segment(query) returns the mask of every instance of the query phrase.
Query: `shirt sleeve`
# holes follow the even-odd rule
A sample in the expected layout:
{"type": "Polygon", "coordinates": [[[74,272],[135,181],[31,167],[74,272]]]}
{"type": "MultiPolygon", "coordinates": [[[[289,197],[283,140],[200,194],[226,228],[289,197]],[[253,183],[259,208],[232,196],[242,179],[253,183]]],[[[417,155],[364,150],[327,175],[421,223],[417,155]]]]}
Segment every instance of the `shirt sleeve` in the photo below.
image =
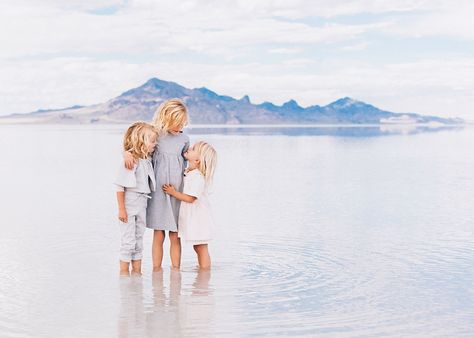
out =
{"type": "Polygon", "coordinates": [[[188,174],[188,176],[185,181],[185,183],[183,189],[183,193],[194,197],[199,198],[203,192],[205,187],[205,182],[204,177],[200,174],[188,174]]]}
{"type": "Polygon", "coordinates": [[[135,173],[137,167],[137,163],[132,170],[127,169],[122,163],[118,170],[117,176],[114,182],[117,186],[121,186],[127,188],[133,188],[137,185],[135,173]]]}

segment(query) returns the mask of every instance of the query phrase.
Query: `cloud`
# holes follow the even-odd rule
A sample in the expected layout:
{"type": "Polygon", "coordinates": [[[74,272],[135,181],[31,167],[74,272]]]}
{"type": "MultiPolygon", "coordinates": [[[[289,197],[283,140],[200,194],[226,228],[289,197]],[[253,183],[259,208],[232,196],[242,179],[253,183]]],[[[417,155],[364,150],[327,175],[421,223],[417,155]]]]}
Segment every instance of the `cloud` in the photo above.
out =
{"type": "Polygon", "coordinates": [[[233,12],[241,13],[247,17],[277,17],[294,19],[298,19],[312,17],[324,17],[328,18],[340,16],[354,15],[364,13],[369,13],[378,14],[382,13],[405,12],[416,10],[426,5],[427,2],[423,0],[400,0],[396,1],[386,0],[357,0],[353,1],[343,0],[289,0],[285,1],[277,0],[262,0],[258,1],[248,0],[240,0],[236,1],[230,0],[222,1],[210,1],[206,2],[209,7],[226,9],[231,8],[233,12]]]}
{"type": "Polygon", "coordinates": [[[399,24],[387,26],[382,29],[385,33],[397,36],[402,36],[419,38],[426,37],[449,37],[464,40],[474,40],[474,20],[472,20],[472,13],[474,13],[474,2],[459,0],[458,1],[448,2],[433,1],[432,5],[409,17],[400,19],[399,24]]]}
{"type": "Polygon", "coordinates": [[[473,22],[465,9],[474,7],[468,1],[462,7],[447,7],[436,1],[429,5],[422,1],[399,1],[394,4],[390,1],[332,1],[329,7],[327,1],[213,1],[206,2],[188,1],[177,3],[173,1],[135,1],[125,2],[109,0],[93,1],[60,1],[50,0],[45,3],[22,1],[13,5],[0,4],[0,40],[4,49],[0,58],[74,56],[120,55],[125,58],[137,57],[150,59],[178,53],[197,53],[213,58],[223,57],[229,61],[255,54],[255,50],[262,46],[270,46],[270,50],[279,51],[345,42],[345,48],[362,48],[367,42],[368,34],[383,32],[390,35],[417,36],[448,34],[463,37],[472,37],[474,32],[473,22]],[[390,13],[395,12],[416,13],[406,17],[374,18],[370,23],[346,24],[329,20],[313,23],[306,18],[318,17],[331,18],[335,16],[369,13],[390,13]],[[93,13],[113,8],[113,15],[97,15],[93,13]]]}
{"type": "Polygon", "coordinates": [[[341,47],[342,50],[351,51],[359,51],[364,50],[369,46],[369,42],[365,41],[363,42],[362,42],[345,46],[341,47]]]}
{"type": "Polygon", "coordinates": [[[302,49],[298,48],[272,48],[274,49],[269,49],[268,52],[274,54],[294,54],[301,53],[302,51],[302,49]]]}
{"type": "Polygon", "coordinates": [[[253,49],[263,44],[269,45],[273,44],[285,49],[290,45],[303,44],[333,43],[353,39],[369,31],[383,28],[384,23],[349,25],[331,23],[315,26],[300,22],[283,21],[270,15],[271,11],[262,13],[260,4],[255,11],[248,3],[239,2],[237,8],[231,10],[219,2],[212,5],[199,5],[194,1],[184,2],[177,6],[175,2],[164,1],[147,3],[135,2],[118,10],[114,15],[96,15],[92,12],[107,6],[119,6],[115,1],[105,1],[93,7],[92,2],[80,3],[69,2],[67,8],[60,2],[49,1],[56,6],[21,5],[9,6],[3,5],[0,9],[0,19],[2,23],[0,38],[7,52],[2,54],[3,58],[31,56],[46,54],[59,55],[90,55],[102,53],[150,54],[190,52],[197,52],[211,56],[232,56],[237,48],[253,49]]]}

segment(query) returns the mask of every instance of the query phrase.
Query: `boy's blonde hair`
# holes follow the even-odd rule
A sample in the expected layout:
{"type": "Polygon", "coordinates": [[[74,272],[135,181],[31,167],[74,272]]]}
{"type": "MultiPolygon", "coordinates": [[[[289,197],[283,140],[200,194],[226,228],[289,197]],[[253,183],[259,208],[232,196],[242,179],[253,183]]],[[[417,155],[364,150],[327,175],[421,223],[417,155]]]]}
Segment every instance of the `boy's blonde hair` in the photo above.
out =
{"type": "Polygon", "coordinates": [[[206,183],[210,184],[212,181],[217,162],[217,153],[213,147],[209,144],[203,141],[199,141],[193,145],[193,149],[199,154],[199,158],[200,162],[198,168],[198,169],[203,175],[205,179],[206,183]]]}
{"type": "Polygon", "coordinates": [[[125,133],[123,141],[123,145],[124,151],[128,152],[136,159],[142,159],[147,158],[148,154],[148,145],[152,136],[156,135],[157,138],[158,133],[155,127],[148,123],[139,121],[134,123],[129,127],[125,133]]]}
{"type": "Polygon", "coordinates": [[[155,113],[153,120],[153,125],[158,129],[159,135],[164,135],[171,127],[176,126],[185,126],[188,122],[188,114],[187,109],[185,105],[181,100],[177,99],[169,99],[171,100],[164,101],[158,108],[155,113]]]}

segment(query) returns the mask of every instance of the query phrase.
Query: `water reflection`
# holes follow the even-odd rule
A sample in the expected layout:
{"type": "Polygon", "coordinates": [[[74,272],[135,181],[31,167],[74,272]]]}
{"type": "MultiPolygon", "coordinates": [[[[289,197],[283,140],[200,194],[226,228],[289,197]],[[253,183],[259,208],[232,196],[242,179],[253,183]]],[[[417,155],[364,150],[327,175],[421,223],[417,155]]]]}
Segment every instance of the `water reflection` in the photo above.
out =
{"type": "Polygon", "coordinates": [[[181,305],[182,307],[183,319],[186,329],[186,336],[206,337],[213,336],[212,332],[214,313],[214,298],[209,286],[211,277],[211,270],[199,270],[195,275],[190,294],[183,295],[181,305]]]}
{"type": "Polygon", "coordinates": [[[181,272],[173,269],[169,271],[169,293],[167,293],[167,288],[164,281],[164,275],[163,270],[157,272],[153,272],[151,280],[152,284],[151,302],[148,306],[146,316],[146,329],[147,337],[180,337],[183,333],[183,327],[181,318],[180,307],[181,288],[182,280],[181,272]]]}
{"type": "MultiPolygon", "coordinates": [[[[167,265],[162,273],[145,272],[140,278],[117,279],[116,250],[119,237],[115,227],[116,206],[111,179],[120,159],[120,148],[123,126],[36,126],[21,128],[0,128],[0,141],[9,160],[0,168],[0,186],[3,192],[0,249],[0,336],[31,337],[213,337],[235,336],[402,337],[471,337],[474,330],[474,286],[474,238],[473,234],[474,148],[474,128],[466,128],[461,132],[428,133],[411,137],[368,137],[362,138],[261,136],[191,135],[191,139],[209,139],[219,152],[219,168],[214,186],[213,208],[218,224],[212,249],[215,260],[212,273],[193,270],[195,256],[191,248],[183,254],[185,270],[173,274],[167,265]],[[84,273],[83,266],[90,266],[90,272],[84,273]]],[[[147,247],[151,247],[152,235],[148,233],[147,247]]],[[[148,249],[145,262],[152,262],[148,249]]]]}
{"type": "Polygon", "coordinates": [[[431,132],[436,132],[452,130],[460,130],[464,128],[462,125],[418,125],[408,124],[404,125],[400,124],[379,124],[375,125],[361,125],[333,126],[329,125],[325,126],[291,126],[287,127],[271,126],[240,126],[236,127],[202,126],[189,126],[186,133],[192,134],[211,134],[234,135],[277,135],[296,136],[300,135],[311,136],[333,136],[356,137],[369,137],[395,135],[407,135],[431,132]]]}
{"type": "Polygon", "coordinates": [[[198,270],[196,277],[193,284],[193,288],[192,295],[195,296],[208,296],[212,294],[212,293],[209,288],[209,284],[211,277],[211,270],[198,270]]]}
{"type": "Polygon", "coordinates": [[[143,285],[144,281],[141,276],[120,277],[120,308],[118,324],[118,338],[142,337],[177,337],[190,336],[203,337],[212,336],[211,330],[214,314],[214,300],[209,287],[211,276],[211,271],[194,270],[185,274],[195,277],[189,287],[183,290],[182,285],[183,276],[181,271],[170,269],[169,274],[169,285],[165,283],[166,275],[163,271],[153,272],[151,279],[151,297],[147,298],[143,285]]]}
{"type": "Polygon", "coordinates": [[[130,276],[121,276],[119,281],[120,291],[120,308],[118,326],[118,338],[141,337],[145,337],[145,321],[144,308],[143,281],[141,276],[134,275],[130,276]]]}

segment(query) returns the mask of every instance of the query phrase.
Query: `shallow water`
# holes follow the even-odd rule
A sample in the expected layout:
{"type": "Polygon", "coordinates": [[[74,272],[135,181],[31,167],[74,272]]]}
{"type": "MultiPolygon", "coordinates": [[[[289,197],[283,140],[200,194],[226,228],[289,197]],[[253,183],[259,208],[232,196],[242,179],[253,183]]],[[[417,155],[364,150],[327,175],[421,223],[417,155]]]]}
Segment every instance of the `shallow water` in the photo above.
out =
{"type": "Polygon", "coordinates": [[[2,220],[0,224],[0,337],[210,337],[239,336],[398,337],[470,337],[474,331],[474,202],[474,130],[470,128],[423,133],[380,133],[377,137],[372,130],[331,134],[320,130],[281,132],[251,131],[244,135],[197,129],[191,131],[191,140],[206,139],[219,151],[219,164],[211,199],[216,220],[215,238],[210,246],[213,268],[210,273],[198,273],[193,250],[186,246],[183,251],[182,272],[169,271],[169,258],[166,254],[163,273],[150,273],[151,230],[146,232],[143,277],[119,278],[117,256],[119,238],[112,181],[120,161],[122,126],[0,126],[0,142],[3,153],[0,174],[2,220]]]}

